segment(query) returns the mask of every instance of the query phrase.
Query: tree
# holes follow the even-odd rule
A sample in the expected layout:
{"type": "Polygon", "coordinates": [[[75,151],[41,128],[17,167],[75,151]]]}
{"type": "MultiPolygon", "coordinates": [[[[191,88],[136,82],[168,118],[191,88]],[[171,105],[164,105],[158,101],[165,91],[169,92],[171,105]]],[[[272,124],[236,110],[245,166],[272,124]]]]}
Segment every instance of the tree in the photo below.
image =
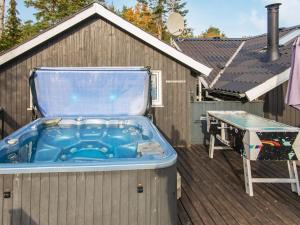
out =
{"type": "MultiPolygon", "coordinates": [[[[187,15],[188,11],[185,7],[186,7],[186,3],[181,0],[137,0],[137,3],[135,7],[131,8],[124,6],[121,13],[122,17],[132,23],[148,32],[152,34],[158,38],[167,42],[170,42],[171,35],[168,32],[166,26],[166,19],[171,12],[177,12],[184,17],[187,15]]],[[[185,31],[182,37],[191,36],[192,34],[192,29],[187,28],[186,22],[185,24],[185,31]]]]}
{"type": "Polygon", "coordinates": [[[157,33],[155,28],[156,28],[153,20],[152,15],[149,8],[148,9],[148,4],[142,3],[137,2],[137,3],[135,6],[135,7],[128,8],[124,6],[121,15],[122,17],[133,24],[146,31],[153,34],[157,33]]]}
{"type": "Polygon", "coordinates": [[[187,2],[182,2],[182,0],[171,0],[173,1],[168,0],[166,4],[167,8],[167,12],[176,12],[180,14],[184,17],[188,14],[189,11],[186,8],[186,6],[187,2]]]}
{"type": "Polygon", "coordinates": [[[224,33],[223,32],[222,33],[220,29],[216,27],[210,26],[207,30],[200,35],[201,38],[222,38],[226,37],[224,33]]]}
{"type": "MultiPolygon", "coordinates": [[[[41,30],[45,29],[52,25],[56,23],[65,17],[70,15],[76,12],[80,9],[93,2],[95,1],[93,0],[71,0],[73,1],[67,0],[25,0],[25,5],[28,7],[33,7],[35,8],[37,12],[35,13],[36,21],[37,21],[36,26],[41,30]]],[[[100,2],[104,3],[104,0],[97,1],[100,2]]]]}
{"type": "Polygon", "coordinates": [[[150,7],[152,7],[152,16],[156,26],[157,34],[158,39],[163,39],[163,33],[165,29],[165,15],[167,11],[166,12],[165,5],[165,0],[155,0],[157,1],[152,0],[151,2],[150,0],[150,7]]]}
{"type": "Polygon", "coordinates": [[[1,51],[9,48],[19,43],[21,38],[22,33],[21,28],[21,21],[18,17],[17,4],[16,0],[10,0],[8,11],[8,15],[3,32],[1,38],[0,47],[1,51]]]}
{"type": "MultiPolygon", "coordinates": [[[[189,11],[186,8],[186,6],[187,2],[183,2],[182,0],[171,0],[167,1],[167,11],[168,13],[175,12],[179,13],[183,18],[185,18],[189,11]]],[[[184,21],[185,27],[184,31],[182,35],[179,36],[181,37],[192,37],[193,35],[193,30],[187,26],[187,20],[185,19],[184,21]]]]}
{"type": "MultiPolygon", "coordinates": [[[[179,13],[180,14],[184,17],[187,15],[188,11],[186,8],[186,2],[182,0],[148,0],[151,9],[153,14],[154,20],[156,24],[158,35],[157,33],[158,38],[163,40],[169,42],[171,37],[166,28],[166,19],[170,13],[175,12],[179,13]]],[[[190,36],[192,32],[192,29],[188,28],[187,29],[187,24],[185,20],[185,28],[184,32],[182,36],[190,36]]]]}
{"type": "Polygon", "coordinates": [[[111,11],[120,16],[121,16],[121,11],[116,8],[113,3],[108,5],[107,4],[107,8],[111,11]]]}
{"type": "Polygon", "coordinates": [[[30,20],[23,22],[21,29],[22,30],[21,41],[21,42],[25,41],[29,39],[33,36],[37,34],[41,29],[39,26],[32,21],[30,20]]]}
{"type": "Polygon", "coordinates": [[[5,5],[5,0],[0,0],[0,38],[1,36],[3,31],[4,25],[4,21],[5,5]]]}

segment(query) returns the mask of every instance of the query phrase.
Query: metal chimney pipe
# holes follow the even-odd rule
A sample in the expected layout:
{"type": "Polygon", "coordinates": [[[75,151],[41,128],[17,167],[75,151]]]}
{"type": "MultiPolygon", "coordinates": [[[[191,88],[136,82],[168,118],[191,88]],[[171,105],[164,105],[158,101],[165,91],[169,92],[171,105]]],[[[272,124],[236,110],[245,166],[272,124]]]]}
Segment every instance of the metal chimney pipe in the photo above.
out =
{"type": "Polygon", "coordinates": [[[267,60],[269,61],[273,61],[277,60],[280,56],[279,49],[279,7],[282,3],[274,3],[276,4],[271,4],[266,6],[268,13],[268,24],[267,43],[267,60]]]}

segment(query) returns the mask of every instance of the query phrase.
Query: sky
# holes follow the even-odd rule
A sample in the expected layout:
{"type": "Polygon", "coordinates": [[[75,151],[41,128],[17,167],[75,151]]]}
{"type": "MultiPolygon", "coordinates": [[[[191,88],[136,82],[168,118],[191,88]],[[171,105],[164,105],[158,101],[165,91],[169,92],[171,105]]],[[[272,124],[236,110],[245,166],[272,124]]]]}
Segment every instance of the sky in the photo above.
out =
{"type": "MultiPolygon", "coordinates": [[[[188,26],[194,29],[194,34],[200,34],[210,26],[214,26],[219,28],[224,32],[227,37],[240,37],[251,36],[266,33],[267,22],[266,17],[267,13],[265,7],[267,4],[280,2],[283,4],[280,8],[280,27],[285,27],[300,24],[300,0],[223,0],[185,0],[187,3],[187,8],[189,11],[187,18],[188,26]]],[[[34,9],[25,7],[23,0],[17,0],[20,16],[23,21],[27,20],[34,19],[33,12],[34,14],[34,9]]],[[[132,6],[136,3],[136,0],[106,0],[106,2],[114,4],[117,8],[122,8],[123,5],[132,6]]]]}

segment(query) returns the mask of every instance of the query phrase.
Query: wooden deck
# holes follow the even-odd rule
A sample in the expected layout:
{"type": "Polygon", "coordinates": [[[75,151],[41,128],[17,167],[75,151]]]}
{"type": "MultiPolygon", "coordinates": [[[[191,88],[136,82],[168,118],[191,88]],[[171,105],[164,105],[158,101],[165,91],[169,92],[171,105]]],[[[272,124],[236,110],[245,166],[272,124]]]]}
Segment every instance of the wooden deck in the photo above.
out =
{"type": "MultiPolygon", "coordinates": [[[[254,184],[254,197],[250,197],[245,193],[242,160],[238,153],[231,151],[216,151],[213,159],[208,159],[208,151],[206,147],[202,146],[193,146],[188,149],[177,148],[178,156],[178,169],[182,177],[182,196],[178,203],[178,224],[182,225],[215,224],[227,224],[231,225],[238,224],[300,224],[300,198],[294,193],[292,193],[289,184],[254,184]]],[[[253,176],[266,177],[275,177],[273,176],[287,177],[288,173],[286,163],[282,162],[254,162],[252,168],[253,176]]]]}

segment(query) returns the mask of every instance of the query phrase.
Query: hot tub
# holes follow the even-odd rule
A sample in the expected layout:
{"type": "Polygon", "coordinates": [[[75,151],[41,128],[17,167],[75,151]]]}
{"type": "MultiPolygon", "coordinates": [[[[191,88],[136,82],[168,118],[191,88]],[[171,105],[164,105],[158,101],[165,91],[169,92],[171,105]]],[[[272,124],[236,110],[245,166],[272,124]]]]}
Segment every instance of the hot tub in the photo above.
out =
{"type": "Polygon", "coordinates": [[[34,121],[20,129],[0,142],[0,193],[3,193],[0,202],[2,209],[3,224],[26,224],[30,221],[34,224],[130,224],[176,224],[176,153],[146,115],[149,111],[149,71],[144,68],[39,68],[33,72],[31,79],[32,93],[35,106],[42,117],[34,121]]]}

